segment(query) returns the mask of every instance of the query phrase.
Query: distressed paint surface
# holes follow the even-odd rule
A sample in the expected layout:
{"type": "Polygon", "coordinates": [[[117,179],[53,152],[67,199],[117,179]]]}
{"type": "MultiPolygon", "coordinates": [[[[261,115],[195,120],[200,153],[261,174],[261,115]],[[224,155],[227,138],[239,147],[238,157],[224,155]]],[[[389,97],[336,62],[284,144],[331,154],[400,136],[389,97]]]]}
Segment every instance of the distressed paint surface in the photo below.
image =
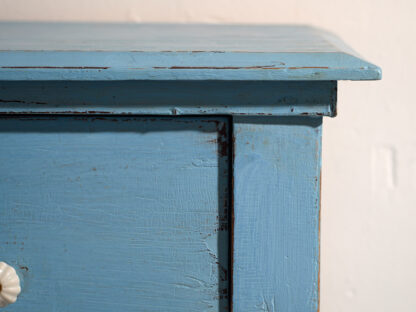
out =
{"type": "Polygon", "coordinates": [[[8,307],[5,311],[196,311],[228,311],[228,151],[226,147],[228,121],[224,118],[158,118],[29,116],[0,118],[0,250],[1,260],[13,265],[22,277],[23,289],[17,303],[8,307]]]}
{"type": "Polygon", "coordinates": [[[319,204],[322,116],[336,116],[336,80],[375,80],[381,78],[381,69],[362,59],[338,39],[325,31],[303,26],[56,24],[23,23],[2,23],[0,29],[0,114],[4,115],[0,122],[0,191],[3,207],[0,211],[0,255],[17,268],[24,282],[22,298],[9,311],[88,311],[227,311],[230,298],[235,311],[264,311],[309,312],[319,310],[319,204]],[[194,115],[188,118],[151,117],[125,118],[119,114],[152,115],[194,115]],[[233,116],[233,141],[228,136],[228,119],[224,117],[195,117],[203,114],[233,116]],[[57,117],[56,114],[118,115],[114,117],[57,117]],[[228,232],[229,199],[233,199],[232,231],[228,232]],[[4,116],[17,113],[43,115],[21,118],[4,116]],[[234,161],[228,159],[230,142],[234,143],[234,161]]]}
{"type": "Polygon", "coordinates": [[[336,101],[337,85],[336,81],[300,82],[296,81],[288,82],[258,81],[245,82],[235,81],[135,81],[105,82],[12,82],[0,81],[0,113],[72,113],[141,114],[164,115],[209,114],[254,115],[317,115],[334,116],[336,112],[336,101]]]}
{"type": "Polygon", "coordinates": [[[173,80],[353,80],[373,80],[381,78],[381,69],[357,56],[354,52],[334,36],[324,31],[303,26],[180,25],[112,25],[15,23],[2,23],[0,29],[0,80],[173,80]]]}
{"type": "Polygon", "coordinates": [[[233,271],[233,311],[302,312],[317,312],[319,304],[319,235],[320,185],[321,150],[321,128],[322,118],[295,117],[267,118],[251,118],[235,117],[234,122],[235,155],[234,166],[234,214],[233,271]]]}

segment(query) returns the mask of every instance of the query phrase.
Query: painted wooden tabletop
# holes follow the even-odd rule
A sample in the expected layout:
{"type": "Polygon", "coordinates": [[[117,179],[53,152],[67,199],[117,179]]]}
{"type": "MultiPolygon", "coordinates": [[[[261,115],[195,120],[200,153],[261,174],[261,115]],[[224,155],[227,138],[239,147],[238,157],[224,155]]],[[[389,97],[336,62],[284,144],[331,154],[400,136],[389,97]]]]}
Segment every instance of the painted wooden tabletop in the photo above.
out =
{"type": "Polygon", "coordinates": [[[151,24],[100,24],[0,23],[0,80],[376,80],[381,78],[381,69],[360,57],[335,36],[325,31],[306,26],[270,25],[185,25],[151,24]]]}

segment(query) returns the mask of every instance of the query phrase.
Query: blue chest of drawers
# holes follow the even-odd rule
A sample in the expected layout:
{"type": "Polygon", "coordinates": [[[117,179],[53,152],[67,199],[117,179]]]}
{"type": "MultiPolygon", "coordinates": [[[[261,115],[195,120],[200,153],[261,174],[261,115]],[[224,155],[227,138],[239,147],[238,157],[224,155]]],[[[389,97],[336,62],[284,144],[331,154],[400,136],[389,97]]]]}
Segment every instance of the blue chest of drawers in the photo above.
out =
{"type": "Polygon", "coordinates": [[[116,311],[279,311],[310,312],[319,310],[319,240],[321,141],[322,117],[336,115],[337,80],[376,80],[382,76],[379,68],[363,60],[332,35],[313,28],[293,26],[34,24],[3,23],[0,28],[0,303],[6,311],[38,312],[91,311],[103,312],[116,311]]]}

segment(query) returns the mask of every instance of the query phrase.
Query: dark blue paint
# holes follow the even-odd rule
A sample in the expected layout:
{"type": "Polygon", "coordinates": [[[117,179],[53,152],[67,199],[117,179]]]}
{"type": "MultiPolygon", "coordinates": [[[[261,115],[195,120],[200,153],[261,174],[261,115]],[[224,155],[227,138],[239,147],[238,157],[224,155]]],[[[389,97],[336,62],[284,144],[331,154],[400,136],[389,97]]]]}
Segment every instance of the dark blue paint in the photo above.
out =
{"type": "Polygon", "coordinates": [[[320,115],[333,116],[337,113],[335,109],[337,85],[335,81],[306,82],[256,81],[245,82],[237,81],[128,81],[106,82],[53,82],[49,81],[33,82],[0,82],[0,112],[37,113],[68,113],[72,112],[83,113],[108,113],[115,114],[120,113],[166,115],[226,114],[235,115],[320,115]]]}

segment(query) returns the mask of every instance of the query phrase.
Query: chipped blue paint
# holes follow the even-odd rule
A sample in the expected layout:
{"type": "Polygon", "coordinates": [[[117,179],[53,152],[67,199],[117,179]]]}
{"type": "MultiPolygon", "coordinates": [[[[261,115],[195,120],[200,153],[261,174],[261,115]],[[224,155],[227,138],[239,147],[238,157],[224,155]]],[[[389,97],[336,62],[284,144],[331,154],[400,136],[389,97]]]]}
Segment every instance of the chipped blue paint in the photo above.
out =
{"type": "Polygon", "coordinates": [[[373,80],[381,78],[381,71],[375,66],[353,56],[342,53],[228,53],[202,52],[197,54],[190,52],[172,52],[168,53],[160,52],[27,52],[14,51],[16,52],[0,52],[0,80],[138,80],[309,80],[373,80]]]}
{"type": "Polygon", "coordinates": [[[0,260],[10,263],[18,270],[23,282],[22,296],[7,311],[221,311],[233,311],[312,312],[319,310],[319,218],[322,116],[336,116],[337,80],[373,80],[381,78],[381,69],[364,60],[333,35],[312,27],[298,26],[73,24],[26,23],[0,23],[0,194],[3,205],[0,210],[0,260]],[[229,138],[228,127],[233,128],[233,138],[229,138]],[[170,117],[165,115],[189,115],[185,117],[170,117]],[[227,217],[230,209],[235,217],[227,217]],[[142,116],[121,117],[126,114],[142,116]]]}
{"type": "Polygon", "coordinates": [[[280,116],[315,115],[335,116],[337,83],[333,81],[307,82],[299,81],[288,82],[260,81],[243,82],[237,81],[192,81],[188,82],[176,81],[129,81],[107,82],[30,82],[0,81],[0,112],[31,113],[87,113],[173,115],[193,115],[197,114],[206,115],[218,114],[225,115],[275,115],[280,116]]]}

